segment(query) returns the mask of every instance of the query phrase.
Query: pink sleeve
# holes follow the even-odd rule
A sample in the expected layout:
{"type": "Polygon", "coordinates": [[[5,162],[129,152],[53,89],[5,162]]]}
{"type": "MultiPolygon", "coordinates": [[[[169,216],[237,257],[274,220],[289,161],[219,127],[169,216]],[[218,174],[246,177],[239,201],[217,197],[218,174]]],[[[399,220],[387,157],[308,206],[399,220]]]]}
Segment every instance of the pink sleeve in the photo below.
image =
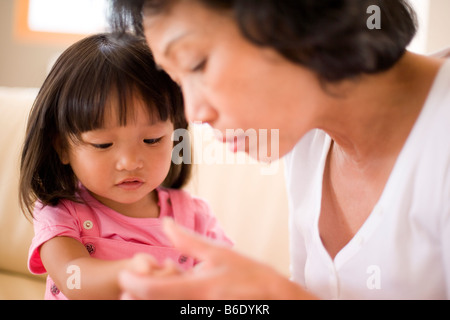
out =
{"type": "Polygon", "coordinates": [[[28,262],[28,267],[31,272],[37,274],[45,273],[46,270],[42,263],[39,252],[40,246],[47,241],[57,236],[65,236],[74,238],[81,241],[79,223],[72,206],[67,201],[63,201],[56,206],[44,206],[39,203],[37,203],[33,214],[34,218],[33,222],[35,234],[29,249],[28,262]]]}
{"type": "Polygon", "coordinates": [[[228,238],[215,216],[211,212],[209,204],[201,199],[197,198],[193,198],[195,214],[195,231],[209,238],[216,240],[220,243],[225,245],[232,246],[233,242],[228,238]]]}

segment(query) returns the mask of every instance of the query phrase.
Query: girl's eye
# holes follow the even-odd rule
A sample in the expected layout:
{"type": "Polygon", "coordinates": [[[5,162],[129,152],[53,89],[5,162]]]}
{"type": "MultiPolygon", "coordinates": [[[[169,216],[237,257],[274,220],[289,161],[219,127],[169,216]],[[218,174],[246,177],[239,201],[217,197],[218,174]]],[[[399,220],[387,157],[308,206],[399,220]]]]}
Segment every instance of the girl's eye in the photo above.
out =
{"type": "Polygon", "coordinates": [[[156,144],[161,141],[162,137],[158,138],[152,139],[146,139],[142,140],[144,141],[144,143],[151,145],[156,144]]]}
{"type": "Polygon", "coordinates": [[[112,143],[106,143],[104,144],[92,144],[93,147],[97,149],[107,149],[112,146],[112,143]]]}

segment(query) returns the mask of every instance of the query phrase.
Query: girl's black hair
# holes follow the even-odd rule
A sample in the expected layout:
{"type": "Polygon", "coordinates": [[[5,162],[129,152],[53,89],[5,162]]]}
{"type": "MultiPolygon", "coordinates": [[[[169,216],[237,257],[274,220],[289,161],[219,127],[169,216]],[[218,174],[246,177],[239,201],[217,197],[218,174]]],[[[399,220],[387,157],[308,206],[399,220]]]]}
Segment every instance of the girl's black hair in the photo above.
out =
{"type": "MultiPolygon", "coordinates": [[[[386,70],[393,66],[404,54],[408,45],[416,33],[417,21],[415,13],[406,0],[233,0],[195,0],[212,9],[231,11],[243,35],[252,42],[258,45],[274,48],[289,60],[302,65],[316,72],[320,79],[326,82],[333,82],[356,77],[363,74],[371,74],[386,70]],[[380,11],[379,29],[368,27],[367,21],[371,19],[372,11],[367,9],[375,4],[380,11]]],[[[179,0],[112,0],[112,9],[111,24],[114,29],[120,31],[130,30],[138,34],[143,35],[142,11],[144,7],[153,9],[153,14],[164,12],[179,0]]]]}
{"type": "MultiPolygon", "coordinates": [[[[150,116],[157,116],[162,121],[170,120],[176,129],[187,129],[181,90],[165,72],[158,70],[144,38],[127,33],[105,33],[90,36],[72,45],[59,57],[40,89],[29,116],[25,140],[22,152],[20,168],[20,196],[22,207],[32,215],[32,209],[35,201],[39,200],[45,205],[56,205],[62,198],[77,201],[76,194],[78,187],[78,181],[70,166],[62,164],[58,155],[57,148],[64,150],[68,145],[69,139],[79,138],[82,132],[103,128],[104,115],[112,105],[108,102],[111,96],[118,99],[118,103],[113,104],[117,109],[120,125],[125,125],[129,116],[133,111],[129,103],[135,97],[143,100],[150,116]]],[[[162,185],[173,188],[180,188],[187,182],[190,174],[191,166],[187,163],[176,164],[172,161],[169,173],[162,185]]]]}

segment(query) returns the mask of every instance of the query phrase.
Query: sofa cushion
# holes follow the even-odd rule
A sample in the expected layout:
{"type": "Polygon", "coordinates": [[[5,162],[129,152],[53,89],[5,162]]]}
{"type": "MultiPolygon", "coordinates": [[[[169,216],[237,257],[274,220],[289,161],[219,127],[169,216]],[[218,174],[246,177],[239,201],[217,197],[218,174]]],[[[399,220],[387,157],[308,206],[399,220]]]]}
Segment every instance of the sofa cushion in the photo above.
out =
{"type": "Polygon", "coordinates": [[[46,284],[44,279],[34,277],[34,278],[20,274],[4,273],[0,273],[0,300],[40,300],[44,298],[46,284]]]}
{"type": "Polygon", "coordinates": [[[27,220],[21,211],[19,205],[18,192],[19,158],[24,135],[27,116],[37,93],[37,89],[9,88],[4,88],[0,87],[0,108],[1,112],[0,121],[0,195],[0,224],[1,228],[0,237],[0,270],[3,271],[16,273],[31,277],[27,267],[27,260],[28,250],[33,234],[33,230],[31,222],[27,220]]]}

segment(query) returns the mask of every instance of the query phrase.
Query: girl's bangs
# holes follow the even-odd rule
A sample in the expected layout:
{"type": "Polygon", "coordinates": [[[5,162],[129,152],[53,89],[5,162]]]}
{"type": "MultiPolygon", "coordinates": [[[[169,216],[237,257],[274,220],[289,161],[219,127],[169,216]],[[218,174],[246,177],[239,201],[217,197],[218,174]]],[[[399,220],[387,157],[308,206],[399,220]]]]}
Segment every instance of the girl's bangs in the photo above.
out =
{"type": "Polygon", "coordinates": [[[106,114],[116,112],[119,126],[125,126],[129,120],[133,121],[136,100],[141,100],[140,106],[145,105],[150,119],[166,121],[169,117],[169,101],[153,84],[156,79],[146,79],[147,74],[154,74],[154,71],[146,70],[140,63],[141,70],[133,69],[129,57],[125,59],[97,54],[96,57],[85,58],[85,65],[80,65],[70,75],[60,93],[59,100],[58,117],[59,131],[62,136],[68,136],[79,137],[84,132],[103,128],[106,114]]]}

